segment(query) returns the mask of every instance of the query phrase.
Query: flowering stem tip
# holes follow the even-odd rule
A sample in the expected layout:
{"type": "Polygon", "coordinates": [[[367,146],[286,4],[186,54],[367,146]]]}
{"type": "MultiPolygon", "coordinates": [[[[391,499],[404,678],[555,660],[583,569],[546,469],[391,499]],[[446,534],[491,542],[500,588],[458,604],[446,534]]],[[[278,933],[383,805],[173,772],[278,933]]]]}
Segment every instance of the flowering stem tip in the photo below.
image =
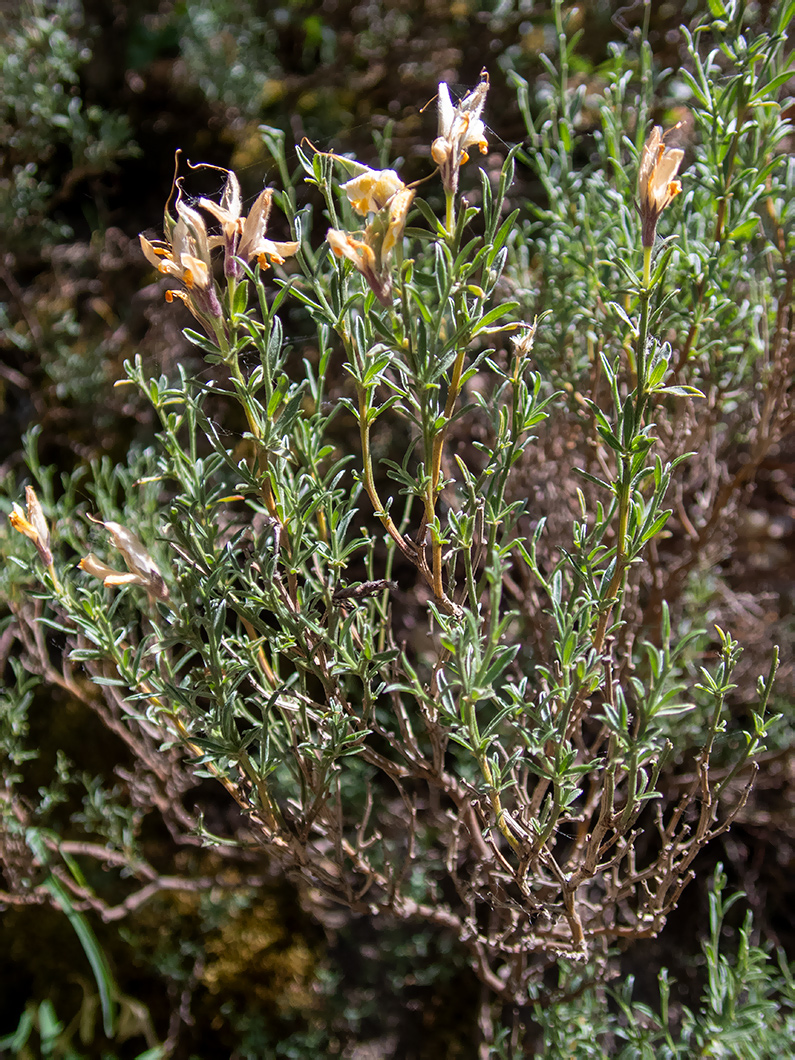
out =
{"type": "Polygon", "coordinates": [[[642,149],[638,180],[639,209],[642,225],[641,241],[644,248],[651,248],[655,242],[657,223],[662,212],[682,190],[681,182],[675,179],[684,156],[684,150],[668,147],[664,143],[665,134],[660,126],[654,126],[642,149]]]}

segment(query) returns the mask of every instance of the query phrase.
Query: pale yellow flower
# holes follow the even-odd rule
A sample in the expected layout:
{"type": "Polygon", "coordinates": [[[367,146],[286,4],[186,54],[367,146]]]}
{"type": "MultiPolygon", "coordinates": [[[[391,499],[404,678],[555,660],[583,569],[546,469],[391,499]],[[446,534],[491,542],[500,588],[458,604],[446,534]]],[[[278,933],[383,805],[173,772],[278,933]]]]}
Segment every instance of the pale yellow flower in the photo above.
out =
{"type": "Polygon", "coordinates": [[[449,195],[457,191],[459,170],[469,157],[467,148],[476,145],[483,155],[488,149],[485,126],[481,116],[489,86],[488,73],[484,70],[481,74],[481,80],[474,90],[467,95],[454,107],[452,103],[447,84],[443,82],[438,85],[438,134],[431,147],[432,158],[438,165],[445,190],[449,195]]]}
{"type": "Polygon", "coordinates": [[[639,205],[642,224],[642,246],[647,247],[653,246],[656,233],[657,222],[662,212],[682,190],[681,182],[675,179],[684,156],[684,150],[665,146],[663,130],[660,126],[654,126],[642,150],[638,178],[639,205]]]}
{"type": "Polygon", "coordinates": [[[79,561],[78,567],[88,573],[101,580],[106,587],[113,587],[126,584],[131,584],[148,588],[150,582],[139,575],[129,572],[121,572],[104,564],[92,552],[79,561]]]}
{"type": "Polygon", "coordinates": [[[209,211],[222,225],[223,237],[210,237],[210,246],[220,245],[224,239],[231,240],[242,231],[242,221],[241,217],[242,201],[240,186],[235,173],[229,169],[227,173],[227,180],[222,195],[220,205],[207,198],[199,198],[198,205],[209,211]]]}
{"type": "Polygon", "coordinates": [[[338,257],[348,259],[364,277],[383,305],[387,306],[391,304],[391,277],[388,273],[384,276],[379,275],[374,250],[367,240],[367,232],[363,241],[341,230],[328,229],[326,238],[334,254],[338,257]]]}
{"type": "Polygon", "coordinates": [[[380,211],[398,191],[405,190],[405,185],[394,170],[374,170],[368,167],[362,167],[364,171],[340,186],[345,192],[354,210],[362,216],[380,211]]]}
{"type": "Polygon", "coordinates": [[[53,561],[50,545],[50,537],[49,528],[33,486],[26,486],[26,514],[18,504],[14,503],[9,518],[12,527],[25,536],[32,540],[45,566],[50,567],[53,561]]]}

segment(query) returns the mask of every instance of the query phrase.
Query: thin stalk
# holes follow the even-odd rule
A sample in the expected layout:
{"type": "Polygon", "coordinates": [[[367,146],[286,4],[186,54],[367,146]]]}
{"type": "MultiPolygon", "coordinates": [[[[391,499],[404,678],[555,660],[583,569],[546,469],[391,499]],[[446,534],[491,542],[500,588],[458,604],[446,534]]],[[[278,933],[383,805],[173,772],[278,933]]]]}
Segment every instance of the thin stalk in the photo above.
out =
{"type": "MultiPolygon", "coordinates": [[[[387,620],[390,588],[386,587],[383,591],[378,606],[380,620],[377,647],[379,653],[385,651],[389,629],[387,620]]],[[[393,540],[387,543],[387,549],[383,577],[386,583],[391,582],[394,563],[396,553],[393,540]]],[[[411,510],[415,496],[409,494],[406,499],[403,516],[398,529],[399,533],[403,536],[409,524],[411,510]]],[[[374,575],[370,575],[375,580],[374,575]]]]}
{"type": "Polygon", "coordinates": [[[247,384],[239,365],[238,354],[227,347],[221,350],[233,378],[238,385],[238,391],[240,402],[243,407],[252,436],[260,443],[262,437],[262,433],[252,408],[247,392],[247,384]]]}
{"type": "MultiPolygon", "coordinates": [[[[620,599],[628,563],[627,536],[631,496],[631,481],[632,457],[629,452],[620,457],[620,483],[618,491],[618,520],[613,573],[604,599],[610,600],[620,599]]],[[[635,408],[635,431],[640,430],[646,399],[646,381],[648,369],[646,358],[649,330],[649,307],[651,292],[651,247],[644,247],[642,284],[640,291],[641,315],[636,347],[637,378],[635,408]]],[[[600,614],[592,643],[595,652],[601,654],[613,614],[612,602],[600,614]]],[[[587,686],[583,685],[575,697],[565,731],[578,722],[588,690],[587,686]]]]}
{"type": "MultiPolygon", "coordinates": [[[[458,351],[454,365],[443,414],[444,423],[434,436],[431,459],[431,474],[427,492],[425,521],[426,525],[434,520],[436,502],[438,498],[444,445],[460,390],[466,351],[463,347],[458,351]]],[[[442,576],[442,541],[433,534],[432,547],[433,590],[437,596],[444,596],[442,576]]]]}
{"type": "MultiPolygon", "coordinates": [[[[248,386],[240,368],[238,354],[224,341],[221,347],[222,356],[229,368],[233,379],[237,384],[237,391],[240,403],[243,408],[250,431],[257,444],[262,446],[262,432],[254,412],[248,392],[248,386]]],[[[288,531],[282,519],[272,485],[269,470],[270,454],[265,450],[266,468],[262,478],[260,492],[269,515],[281,527],[282,543],[289,558],[292,553],[288,531]]],[[[296,575],[288,566],[287,577],[290,596],[294,605],[298,606],[298,587],[296,575]]]]}
{"type": "Polygon", "coordinates": [[[520,390],[524,360],[518,349],[514,356],[513,370],[510,380],[512,391],[511,431],[511,442],[505,448],[501,469],[497,477],[497,487],[495,491],[494,509],[498,512],[502,510],[508,480],[521,434],[521,422],[520,409],[521,405],[520,390]]]}
{"type": "Polygon", "coordinates": [[[458,352],[454,364],[443,415],[445,422],[435,436],[433,445],[432,456],[431,491],[435,502],[441,470],[442,455],[446,436],[460,391],[466,350],[462,347],[458,352]]]}
{"type": "Polygon", "coordinates": [[[469,737],[472,745],[475,750],[475,756],[483,778],[487,786],[490,804],[494,813],[497,827],[517,855],[521,855],[521,848],[518,841],[509,828],[505,821],[505,810],[501,803],[500,794],[494,782],[493,775],[486,755],[480,749],[480,735],[476,717],[475,702],[471,696],[467,696],[464,705],[464,711],[469,737]]]}
{"type": "MultiPolygon", "coordinates": [[[[717,787],[715,795],[717,800],[729,786],[735,777],[746,764],[756,750],[763,737],[755,733],[747,741],[739,760],[717,787]]],[[[779,664],[779,650],[777,646],[773,650],[773,656],[764,689],[764,693],[760,707],[760,714],[763,716],[767,709],[770,694],[779,664]]]]}
{"type": "Polygon", "coordinates": [[[455,194],[451,191],[446,191],[446,200],[445,225],[448,236],[452,239],[455,229],[456,220],[455,211],[455,194]]]}
{"type": "Polygon", "coordinates": [[[533,856],[543,850],[547,842],[556,830],[560,816],[562,805],[560,795],[560,785],[556,781],[553,785],[553,792],[552,796],[553,802],[546,827],[539,834],[533,845],[533,856]]]}
{"type": "MultiPolygon", "coordinates": [[[[619,595],[627,564],[627,533],[630,498],[630,480],[631,462],[629,458],[622,458],[622,473],[619,497],[618,522],[613,574],[607,590],[606,599],[613,600],[619,595]]],[[[597,653],[602,651],[607,630],[609,626],[613,608],[612,604],[601,613],[593,641],[593,648],[597,653]]]]}
{"type": "Polygon", "coordinates": [[[238,762],[244,773],[258,794],[260,805],[266,820],[266,824],[274,830],[278,827],[274,811],[274,807],[269,794],[266,782],[256,771],[246,751],[242,749],[238,755],[238,762]]]}
{"type": "Polygon", "coordinates": [[[648,342],[649,322],[649,311],[651,291],[651,267],[652,247],[643,247],[643,277],[640,292],[640,302],[641,314],[636,351],[637,385],[635,413],[635,419],[636,427],[640,427],[645,404],[647,367],[646,358],[646,351],[648,342]]]}
{"type": "Polygon", "coordinates": [[[472,608],[476,610],[478,598],[474,575],[471,546],[463,549],[463,559],[465,570],[466,592],[472,608]]]}
{"type": "Polygon", "coordinates": [[[633,746],[630,756],[630,760],[627,771],[627,782],[628,786],[625,806],[620,817],[617,831],[621,832],[629,826],[636,803],[638,771],[638,757],[637,746],[633,746]]]}
{"type": "MultiPolygon", "coordinates": [[[[635,413],[635,427],[636,433],[641,427],[646,398],[646,383],[648,367],[646,361],[649,331],[649,307],[651,292],[651,247],[643,247],[643,280],[640,292],[641,314],[636,350],[637,378],[635,413]]],[[[608,600],[619,596],[627,565],[627,533],[631,494],[631,480],[632,456],[628,454],[621,457],[621,479],[618,498],[619,504],[614,569],[607,595],[608,600]]],[[[611,604],[600,617],[593,643],[594,649],[601,652],[613,609],[611,604]]]]}
{"type": "Polygon", "coordinates": [[[48,571],[52,580],[54,592],[57,594],[62,594],[62,587],[55,570],[54,561],[52,561],[47,568],[48,571]]]}
{"type": "Polygon", "coordinates": [[[373,475],[373,464],[370,440],[369,405],[368,395],[365,389],[359,387],[359,414],[360,436],[362,451],[363,477],[364,486],[373,507],[374,513],[404,556],[412,562],[416,562],[416,555],[400,532],[380,499],[373,475]]]}

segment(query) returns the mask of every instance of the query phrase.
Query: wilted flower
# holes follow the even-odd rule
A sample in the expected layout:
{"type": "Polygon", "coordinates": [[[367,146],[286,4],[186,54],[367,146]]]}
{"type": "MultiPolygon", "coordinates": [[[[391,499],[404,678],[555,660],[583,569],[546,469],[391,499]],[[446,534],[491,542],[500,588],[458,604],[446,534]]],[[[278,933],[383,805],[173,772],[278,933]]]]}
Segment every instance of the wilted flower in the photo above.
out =
{"type": "Polygon", "coordinates": [[[359,272],[363,274],[375,291],[376,277],[376,261],[373,249],[367,242],[359,239],[341,230],[329,229],[326,238],[334,254],[338,257],[344,257],[351,261],[359,272]]]}
{"type": "Polygon", "coordinates": [[[110,533],[114,545],[123,556],[128,572],[120,572],[101,562],[94,554],[90,553],[80,561],[79,567],[88,573],[102,580],[105,586],[115,586],[128,584],[141,586],[152,596],[166,601],[169,595],[163,576],[137,536],[120,524],[112,521],[105,522],[91,518],[110,533]]]}
{"type": "Polygon", "coordinates": [[[381,246],[381,257],[382,263],[387,263],[392,251],[397,243],[402,237],[409,209],[414,198],[414,191],[404,186],[395,193],[388,203],[387,225],[381,246]]]}
{"type": "Polygon", "coordinates": [[[385,205],[374,217],[363,233],[364,239],[359,239],[348,233],[335,229],[329,229],[326,238],[335,256],[347,258],[365,278],[381,303],[386,306],[391,305],[392,280],[390,266],[392,251],[403,233],[409,208],[414,197],[414,191],[403,186],[391,196],[385,205]]]}
{"type": "Polygon", "coordinates": [[[684,156],[684,150],[665,146],[663,130],[660,126],[654,126],[642,150],[638,179],[639,206],[642,225],[642,246],[652,247],[655,239],[657,223],[662,212],[682,190],[681,182],[675,179],[684,156]]]}
{"type": "Polygon", "coordinates": [[[538,322],[537,317],[532,324],[524,324],[519,334],[512,337],[511,340],[517,357],[520,361],[524,361],[529,358],[533,349],[534,345],[538,322]]]}
{"type": "Polygon", "coordinates": [[[53,559],[50,547],[50,538],[49,529],[39,501],[34,490],[31,486],[26,486],[26,501],[27,517],[19,505],[14,503],[9,519],[13,528],[27,537],[34,542],[40,557],[46,567],[51,567],[53,559]]]}
{"type": "Polygon", "coordinates": [[[432,158],[438,164],[446,194],[451,195],[457,191],[460,166],[469,160],[467,148],[476,144],[482,154],[488,150],[484,124],[480,118],[489,86],[488,73],[484,70],[478,85],[453,108],[447,84],[443,82],[438,85],[438,135],[431,147],[432,158]]]}
{"type": "Polygon", "coordinates": [[[239,183],[235,174],[230,169],[220,204],[206,198],[199,199],[199,205],[220,221],[223,235],[209,237],[209,247],[222,245],[224,249],[224,274],[239,279],[242,273],[237,257],[249,262],[256,257],[261,268],[266,268],[272,262],[282,264],[286,258],[296,253],[299,247],[298,242],[277,242],[264,238],[272,203],[273,192],[269,188],[260,193],[246,218],[241,217],[242,200],[239,183]]]}

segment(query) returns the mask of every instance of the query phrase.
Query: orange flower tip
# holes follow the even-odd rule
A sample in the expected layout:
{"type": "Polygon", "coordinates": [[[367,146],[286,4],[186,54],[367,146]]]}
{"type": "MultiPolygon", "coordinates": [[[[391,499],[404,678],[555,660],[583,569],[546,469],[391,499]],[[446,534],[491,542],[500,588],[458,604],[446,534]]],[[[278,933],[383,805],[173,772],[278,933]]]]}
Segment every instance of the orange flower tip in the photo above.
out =
{"type": "Polygon", "coordinates": [[[10,523],[15,530],[29,537],[29,530],[33,530],[30,524],[25,518],[22,509],[15,503],[12,511],[8,516],[10,523]]]}

